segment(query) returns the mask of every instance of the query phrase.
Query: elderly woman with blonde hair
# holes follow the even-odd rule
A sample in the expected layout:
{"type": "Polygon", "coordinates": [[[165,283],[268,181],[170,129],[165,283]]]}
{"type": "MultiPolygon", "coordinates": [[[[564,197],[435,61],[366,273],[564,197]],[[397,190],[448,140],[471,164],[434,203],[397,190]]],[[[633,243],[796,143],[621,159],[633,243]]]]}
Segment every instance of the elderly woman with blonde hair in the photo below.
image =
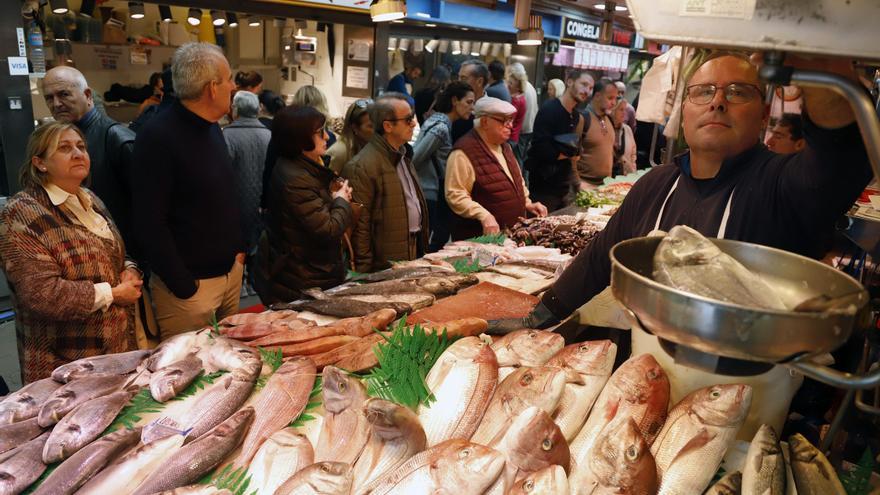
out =
{"type": "Polygon", "coordinates": [[[24,384],[46,377],[58,366],[83,357],[134,350],[137,346],[134,330],[134,304],[141,295],[141,274],[134,265],[125,259],[125,247],[118,230],[100,199],[82,185],[90,171],[90,161],[83,135],[73,124],[51,123],[38,128],[30,136],[27,151],[27,160],[20,172],[21,191],[13,196],[0,214],[0,262],[14,297],[19,354],[24,384]]]}

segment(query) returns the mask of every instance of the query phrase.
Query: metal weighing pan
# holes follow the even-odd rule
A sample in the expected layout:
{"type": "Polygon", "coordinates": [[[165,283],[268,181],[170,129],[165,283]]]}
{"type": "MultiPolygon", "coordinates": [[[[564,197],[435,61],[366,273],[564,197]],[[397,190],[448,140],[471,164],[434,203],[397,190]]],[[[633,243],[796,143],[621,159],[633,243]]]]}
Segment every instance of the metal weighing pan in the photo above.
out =
{"type": "Polygon", "coordinates": [[[814,260],[781,250],[744,242],[716,239],[710,240],[753,272],[758,274],[779,291],[785,301],[798,302],[821,295],[835,297],[855,294],[853,307],[846,311],[811,313],[758,309],[719,301],[695,295],[666,286],[653,280],[653,257],[662,237],[644,237],[624,241],[613,247],[610,254],[612,264],[611,285],[613,294],[642,326],[663,341],[686,349],[688,353],[713,357],[720,356],[730,361],[746,361],[745,365],[762,363],[785,364],[815,379],[843,388],[867,388],[880,385],[880,370],[860,378],[809,362],[804,358],[835,350],[849,338],[859,313],[868,301],[868,294],[856,280],[833,268],[814,260]]]}

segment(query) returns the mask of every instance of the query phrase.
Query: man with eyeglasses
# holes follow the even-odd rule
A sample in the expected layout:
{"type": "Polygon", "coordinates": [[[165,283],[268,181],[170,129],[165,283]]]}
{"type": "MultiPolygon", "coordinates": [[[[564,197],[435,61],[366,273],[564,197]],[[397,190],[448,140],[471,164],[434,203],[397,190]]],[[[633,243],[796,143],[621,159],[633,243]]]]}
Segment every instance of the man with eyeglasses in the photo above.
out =
{"type": "Polygon", "coordinates": [[[348,179],[353,189],[352,200],[364,206],[352,235],[352,244],[356,271],[367,273],[389,268],[391,261],[411,260],[423,255],[427,246],[428,225],[427,206],[412,163],[413,150],[408,143],[412,138],[415,121],[413,110],[404,94],[393,92],[384,94],[370,105],[368,111],[375,130],[372,138],[342,169],[341,176],[348,179]]]}
{"type": "Polygon", "coordinates": [[[474,109],[474,128],[456,142],[447,160],[445,187],[447,203],[456,216],[451,229],[453,240],[461,240],[481,235],[494,234],[514,224],[527,213],[537,216],[546,216],[548,210],[540,202],[532,202],[514,154],[508,142],[516,109],[513,105],[497,98],[487,96],[476,102],[474,109]]]}

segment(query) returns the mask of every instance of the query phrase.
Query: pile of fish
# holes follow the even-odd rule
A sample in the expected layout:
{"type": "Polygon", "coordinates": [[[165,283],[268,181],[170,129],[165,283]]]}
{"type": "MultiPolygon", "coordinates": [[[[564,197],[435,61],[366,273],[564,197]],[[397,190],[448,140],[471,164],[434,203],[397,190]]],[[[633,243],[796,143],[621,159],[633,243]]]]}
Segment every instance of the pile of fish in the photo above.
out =
{"type": "Polygon", "coordinates": [[[557,216],[538,217],[521,220],[506,230],[506,235],[520,246],[541,246],[560,249],[564,253],[577,255],[603,228],[582,215],[555,215],[557,216]]]}

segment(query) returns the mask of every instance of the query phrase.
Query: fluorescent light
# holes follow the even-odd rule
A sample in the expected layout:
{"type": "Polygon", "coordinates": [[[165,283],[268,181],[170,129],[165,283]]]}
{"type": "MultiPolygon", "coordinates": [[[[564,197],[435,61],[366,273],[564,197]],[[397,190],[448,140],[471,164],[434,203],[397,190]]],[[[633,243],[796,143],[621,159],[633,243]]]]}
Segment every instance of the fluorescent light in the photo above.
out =
{"type": "Polygon", "coordinates": [[[172,21],[172,17],[171,8],[166,5],[160,5],[159,8],[160,13],[160,17],[162,21],[168,23],[172,21]]]}
{"type": "Polygon", "coordinates": [[[200,9],[194,8],[190,8],[188,12],[187,21],[190,25],[194,26],[198,26],[200,24],[201,20],[202,13],[200,9]]]}
{"type": "Polygon", "coordinates": [[[386,22],[404,18],[406,15],[406,4],[404,0],[376,0],[370,7],[370,13],[373,22],[386,22]]]}
{"type": "Polygon", "coordinates": [[[430,27],[432,28],[437,27],[437,24],[431,23],[427,23],[426,22],[425,27],[430,27]]]}
{"type": "Polygon", "coordinates": [[[225,24],[226,20],[222,12],[215,10],[211,10],[212,24],[215,26],[221,26],[225,24]]]}
{"type": "Polygon", "coordinates": [[[236,14],[232,12],[228,12],[226,15],[227,19],[227,23],[229,27],[234,28],[234,27],[238,27],[239,23],[236,14]]]}
{"type": "Polygon", "coordinates": [[[141,2],[128,2],[129,10],[129,14],[132,19],[141,19],[145,17],[144,4],[141,2]]]}

